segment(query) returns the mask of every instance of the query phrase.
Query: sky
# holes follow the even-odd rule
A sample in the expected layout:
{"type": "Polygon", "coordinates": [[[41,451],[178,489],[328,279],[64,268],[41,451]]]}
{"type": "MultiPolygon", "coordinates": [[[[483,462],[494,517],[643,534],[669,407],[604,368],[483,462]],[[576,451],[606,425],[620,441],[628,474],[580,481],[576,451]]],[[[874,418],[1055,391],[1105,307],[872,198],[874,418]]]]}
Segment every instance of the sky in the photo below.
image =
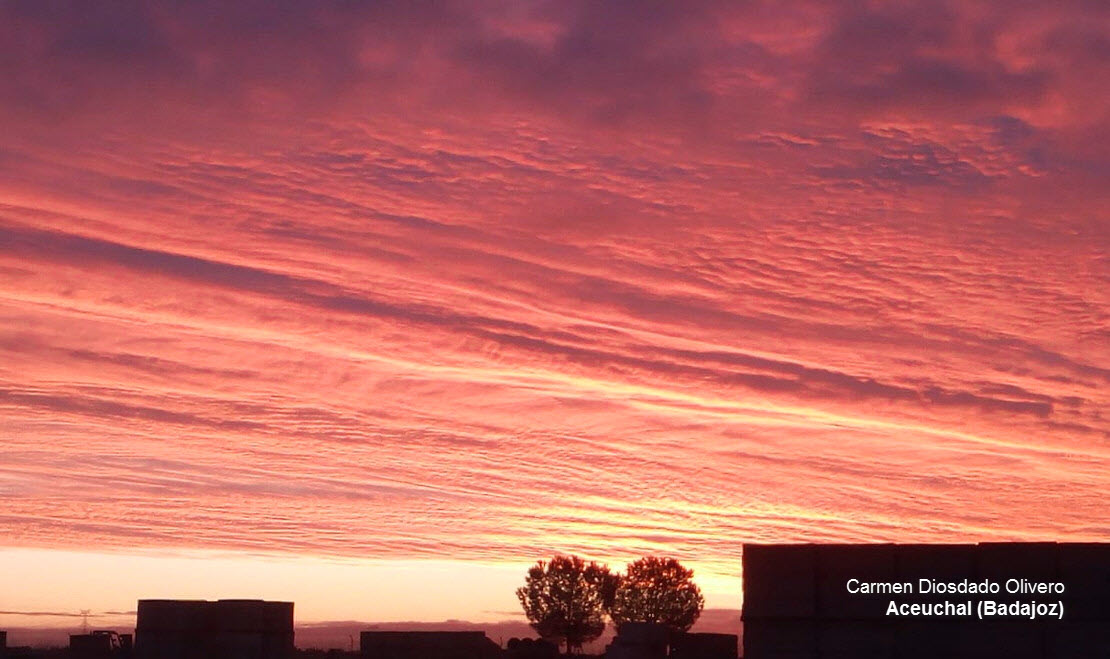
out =
{"type": "Polygon", "coordinates": [[[746,542],[970,542],[996,540],[1110,541],[1110,184],[1110,7],[1104,2],[456,2],[0,2],[0,581],[0,624],[74,624],[71,618],[26,613],[131,612],[138,597],[263,597],[296,600],[298,620],[523,620],[513,592],[533,561],[569,551],[619,567],[645,554],[669,554],[693,568],[711,609],[740,607],[740,546],[746,542]]]}

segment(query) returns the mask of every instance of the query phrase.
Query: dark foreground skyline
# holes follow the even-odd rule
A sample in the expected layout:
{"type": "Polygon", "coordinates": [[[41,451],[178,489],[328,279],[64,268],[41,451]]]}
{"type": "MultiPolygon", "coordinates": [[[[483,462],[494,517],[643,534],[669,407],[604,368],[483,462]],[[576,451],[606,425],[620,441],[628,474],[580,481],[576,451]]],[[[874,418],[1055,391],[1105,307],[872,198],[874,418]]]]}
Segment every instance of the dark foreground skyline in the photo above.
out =
{"type": "MultiPolygon", "coordinates": [[[[453,619],[440,621],[402,621],[382,622],[354,620],[312,623],[296,623],[295,628],[295,645],[299,650],[328,649],[348,650],[353,646],[358,651],[359,634],[364,631],[482,631],[494,642],[504,647],[511,638],[535,638],[535,632],[526,622],[515,620],[480,622],[453,619]]],[[[65,648],[68,644],[70,635],[86,633],[79,612],[72,614],[73,623],[29,626],[12,625],[6,628],[9,646],[29,646],[39,648],[65,648]]],[[[691,632],[737,634],[742,627],[740,609],[705,609],[691,632]]],[[[122,633],[135,633],[134,610],[110,617],[91,616],[87,630],[109,629],[122,633]]],[[[615,631],[610,624],[601,637],[585,646],[586,651],[599,651],[612,640],[615,631]]]]}

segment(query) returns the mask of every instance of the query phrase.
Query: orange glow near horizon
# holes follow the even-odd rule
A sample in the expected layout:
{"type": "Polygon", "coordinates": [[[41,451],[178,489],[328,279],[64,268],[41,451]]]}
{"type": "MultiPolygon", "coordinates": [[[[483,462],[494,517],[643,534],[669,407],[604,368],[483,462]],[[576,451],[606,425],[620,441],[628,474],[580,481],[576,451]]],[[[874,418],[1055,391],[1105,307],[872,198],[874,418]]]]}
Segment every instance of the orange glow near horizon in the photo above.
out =
{"type": "Polygon", "coordinates": [[[18,1],[0,9],[0,363],[0,569],[25,586],[0,594],[0,610],[130,610],[139,595],[295,598],[303,619],[501,620],[529,563],[568,551],[618,566],[645,554],[669,554],[694,567],[713,608],[737,608],[742,542],[971,542],[1001,540],[1110,541],[1106,492],[1110,487],[1110,151],[1110,99],[1104,88],[1110,9],[1074,6],[993,8],[975,3],[836,8],[826,3],[684,3],[647,12],[601,2],[513,3],[514,11],[478,11],[469,3],[268,6],[246,1],[216,12],[169,4],[82,6],[67,12],[18,1]],[[138,572],[118,593],[91,586],[132,561],[138,572]],[[422,598],[431,570],[446,566],[444,598],[422,598]],[[411,591],[388,575],[416,573],[411,591]],[[66,590],[84,572],[90,587],[66,590]]]}
{"type": "Polygon", "coordinates": [[[97,603],[100,608],[91,609],[96,625],[134,626],[136,601],[144,598],[217,599],[254,598],[294,602],[297,624],[350,620],[354,613],[362,620],[386,622],[453,619],[460,610],[471,612],[470,621],[479,623],[520,617],[514,593],[529,565],[489,565],[430,560],[375,561],[313,557],[248,555],[207,551],[124,553],[96,553],[64,550],[12,549],[0,550],[2,561],[30,568],[7,574],[4,609],[0,610],[0,626],[80,626],[81,618],[27,614],[76,613],[81,609],[56,609],[58,602],[97,603]],[[41,580],[41,574],[52,574],[54,579],[41,580]]]}

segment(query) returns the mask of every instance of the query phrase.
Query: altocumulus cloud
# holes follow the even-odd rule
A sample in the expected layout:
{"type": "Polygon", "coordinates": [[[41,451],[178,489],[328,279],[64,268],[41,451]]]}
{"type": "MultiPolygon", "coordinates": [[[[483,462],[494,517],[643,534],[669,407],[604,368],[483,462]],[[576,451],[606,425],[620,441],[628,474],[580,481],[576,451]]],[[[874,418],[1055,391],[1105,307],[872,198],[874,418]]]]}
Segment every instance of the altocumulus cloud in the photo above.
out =
{"type": "Polygon", "coordinates": [[[1108,8],[1102,3],[907,3],[882,8],[858,3],[661,3],[652,10],[616,2],[444,3],[115,3],[7,2],[0,11],[0,120],[0,403],[4,537],[24,546],[174,547],[367,556],[526,560],[560,549],[618,561],[655,550],[698,561],[702,571],[734,574],[737,542],[756,540],[1106,539],[1108,338],[1107,128],[1108,8]],[[1069,507],[1042,514],[1064,496],[1069,507]]]}

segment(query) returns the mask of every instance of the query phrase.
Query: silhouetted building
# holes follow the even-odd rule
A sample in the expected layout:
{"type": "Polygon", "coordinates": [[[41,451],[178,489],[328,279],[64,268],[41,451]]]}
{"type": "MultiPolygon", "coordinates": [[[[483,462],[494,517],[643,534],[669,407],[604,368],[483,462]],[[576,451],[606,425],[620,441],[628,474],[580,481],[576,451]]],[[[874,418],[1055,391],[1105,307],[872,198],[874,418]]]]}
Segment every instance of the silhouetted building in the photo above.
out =
{"type": "Polygon", "coordinates": [[[501,657],[502,649],[481,631],[363,631],[360,635],[360,651],[363,659],[492,659],[501,657]]]}
{"type": "Polygon", "coordinates": [[[672,659],[737,659],[739,639],[737,635],[718,633],[685,633],[673,633],[670,638],[670,651],[668,656],[672,659]]]}
{"type": "Polygon", "coordinates": [[[626,623],[619,626],[617,634],[605,650],[605,659],[737,659],[738,647],[738,636],[729,634],[674,632],[662,624],[648,623],[626,623]]]}
{"type": "Polygon", "coordinates": [[[1026,659],[1110,657],[1110,544],[984,543],[976,545],[745,545],[743,551],[744,606],[744,659],[794,659],[855,657],[980,659],[987,658],[1026,659]],[[1062,620],[1048,612],[1033,619],[1023,614],[979,618],[979,602],[986,599],[1004,606],[1033,602],[1049,606],[1061,603],[1062,620]],[[938,592],[922,578],[933,584],[998,583],[999,593],[938,592]],[[1063,592],[1006,592],[1012,579],[1030,583],[1062,584],[1063,592]],[[877,592],[848,592],[850,579],[858,591],[861,584],[892,584],[875,588],[877,592]]]}
{"type": "Polygon", "coordinates": [[[619,626],[616,636],[606,648],[605,655],[606,659],[667,659],[670,631],[665,625],[650,623],[624,623],[619,626]]]}
{"type": "Polygon", "coordinates": [[[97,630],[88,634],[70,635],[69,650],[69,658],[74,659],[130,659],[132,655],[132,634],[119,634],[115,631],[103,630],[97,630]]]}
{"type": "Polygon", "coordinates": [[[294,651],[293,603],[256,600],[139,600],[134,653],[138,659],[291,659],[294,651]]]}

